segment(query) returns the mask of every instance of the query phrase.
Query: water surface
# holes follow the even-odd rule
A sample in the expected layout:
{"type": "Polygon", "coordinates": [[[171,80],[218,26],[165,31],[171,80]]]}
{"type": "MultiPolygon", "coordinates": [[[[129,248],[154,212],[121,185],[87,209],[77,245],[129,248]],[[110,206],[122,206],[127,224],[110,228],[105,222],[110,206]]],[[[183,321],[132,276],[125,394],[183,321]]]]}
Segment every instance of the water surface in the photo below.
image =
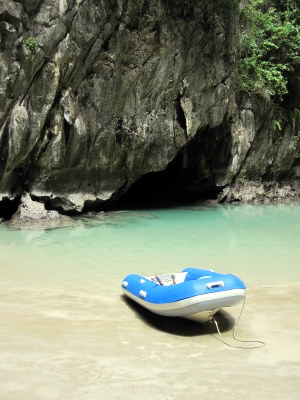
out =
{"type": "MultiPolygon", "coordinates": [[[[200,206],[172,209],[109,213],[99,218],[89,217],[78,219],[72,227],[44,230],[40,229],[20,230],[9,229],[5,224],[0,225],[0,400],[59,400],[63,399],[86,400],[106,399],[119,400],[127,397],[132,400],[160,398],[166,400],[181,399],[184,392],[190,400],[222,398],[228,400],[239,400],[242,395],[248,399],[257,399],[267,389],[272,400],[280,400],[288,394],[289,400],[296,400],[299,396],[299,358],[295,350],[298,344],[300,322],[298,316],[300,277],[299,266],[300,206],[200,206]],[[192,324],[182,319],[170,319],[139,311],[121,297],[120,283],[127,273],[155,274],[180,270],[187,266],[213,268],[218,271],[235,273],[243,279],[250,288],[238,334],[243,339],[260,339],[268,345],[262,349],[248,350],[227,349],[216,337],[213,324],[192,324]]],[[[241,304],[224,311],[223,336],[232,343],[230,328],[240,312],[241,304]]]]}
{"type": "Polygon", "coordinates": [[[123,277],[129,273],[153,274],[177,271],[189,266],[204,268],[211,268],[217,271],[234,273],[243,278],[248,286],[276,285],[300,281],[300,205],[227,205],[207,206],[200,206],[153,210],[112,212],[99,217],[86,217],[77,220],[74,226],[54,229],[31,229],[17,230],[8,228],[5,224],[0,225],[1,283],[4,287],[29,288],[48,290],[69,290],[106,291],[118,287],[123,277]]]}

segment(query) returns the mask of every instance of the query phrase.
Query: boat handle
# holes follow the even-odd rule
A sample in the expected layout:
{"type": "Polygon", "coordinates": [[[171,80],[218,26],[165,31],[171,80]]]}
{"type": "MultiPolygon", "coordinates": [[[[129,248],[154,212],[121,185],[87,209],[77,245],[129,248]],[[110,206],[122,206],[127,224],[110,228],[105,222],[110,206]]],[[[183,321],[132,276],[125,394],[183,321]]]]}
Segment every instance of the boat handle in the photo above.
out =
{"type": "Polygon", "coordinates": [[[206,283],[206,287],[209,289],[211,289],[217,287],[224,287],[224,281],[215,281],[217,282],[212,282],[206,283]]]}

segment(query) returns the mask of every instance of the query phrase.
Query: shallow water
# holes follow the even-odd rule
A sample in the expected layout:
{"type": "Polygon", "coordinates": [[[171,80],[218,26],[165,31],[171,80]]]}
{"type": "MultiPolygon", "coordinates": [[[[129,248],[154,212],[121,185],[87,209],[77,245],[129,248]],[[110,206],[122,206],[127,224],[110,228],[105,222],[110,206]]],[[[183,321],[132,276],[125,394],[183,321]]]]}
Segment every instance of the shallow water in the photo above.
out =
{"type": "Polygon", "coordinates": [[[188,266],[203,268],[211,268],[217,271],[237,274],[250,286],[276,285],[300,281],[300,205],[271,205],[265,206],[243,205],[201,206],[154,210],[113,212],[101,217],[86,217],[77,220],[74,226],[65,228],[20,230],[10,229],[4,224],[0,225],[1,285],[5,287],[30,288],[45,290],[81,290],[94,292],[112,290],[118,287],[123,277],[129,273],[154,274],[178,271],[188,266]]]}
{"type": "MultiPolygon", "coordinates": [[[[96,400],[100,399],[122,400],[127,397],[133,400],[158,398],[168,400],[187,398],[191,400],[221,398],[225,400],[256,399],[265,393],[274,400],[281,400],[283,396],[296,400],[299,396],[299,358],[295,350],[298,346],[300,325],[298,307],[300,296],[300,246],[300,205],[290,206],[200,206],[172,209],[109,213],[99,218],[87,217],[76,220],[73,227],[44,230],[14,230],[0,224],[0,400],[96,400]],[[180,270],[187,266],[213,268],[217,271],[235,273],[243,279],[250,288],[238,334],[245,339],[259,339],[268,343],[265,348],[254,350],[229,349],[216,338],[213,324],[197,324],[184,320],[163,318],[135,307],[121,297],[120,283],[127,273],[155,274],[180,270]]],[[[227,341],[232,342],[231,328],[241,309],[239,305],[224,311],[222,333],[227,341]]]]}

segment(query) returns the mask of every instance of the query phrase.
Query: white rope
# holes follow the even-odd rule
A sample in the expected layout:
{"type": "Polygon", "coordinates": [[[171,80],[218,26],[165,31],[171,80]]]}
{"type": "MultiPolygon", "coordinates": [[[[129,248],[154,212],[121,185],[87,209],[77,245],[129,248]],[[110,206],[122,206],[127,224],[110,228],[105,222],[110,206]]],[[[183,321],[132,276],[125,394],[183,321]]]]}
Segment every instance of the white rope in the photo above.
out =
{"type": "Polygon", "coordinates": [[[246,343],[256,343],[256,345],[252,346],[247,346],[237,345],[231,344],[226,342],[220,332],[218,324],[214,316],[212,316],[212,320],[216,326],[218,334],[219,334],[221,342],[223,342],[226,346],[235,348],[248,349],[262,348],[262,347],[266,346],[266,343],[262,341],[256,340],[243,340],[236,338],[236,334],[238,327],[239,322],[244,309],[246,299],[246,295],[245,297],[242,306],[242,307],[237,320],[233,331],[233,336],[232,334],[233,339],[239,342],[246,343]]]}

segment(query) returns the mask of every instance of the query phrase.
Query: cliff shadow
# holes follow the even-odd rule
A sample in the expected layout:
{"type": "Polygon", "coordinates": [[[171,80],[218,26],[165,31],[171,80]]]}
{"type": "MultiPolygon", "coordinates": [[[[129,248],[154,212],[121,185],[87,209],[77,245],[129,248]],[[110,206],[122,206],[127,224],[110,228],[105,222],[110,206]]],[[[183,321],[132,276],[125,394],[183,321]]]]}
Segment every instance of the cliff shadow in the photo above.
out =
{"type": "Polygon", "coordinates": [[[219,186],[218,182],[225,177],[231,160],[232,141],[229,120],[218,127],[212,129],[207,127],[198,131],[196,135],[181,149],[173,160],[168,165],[165,170],[156,172],[151,172],[144,175],[129,188],[126,193],[120,196],[116,203],[117,208],[131,208],[164,207],[176,206],[183,203],[192,203],[196,201],[215,199],[224,186],[219,186]]]}

